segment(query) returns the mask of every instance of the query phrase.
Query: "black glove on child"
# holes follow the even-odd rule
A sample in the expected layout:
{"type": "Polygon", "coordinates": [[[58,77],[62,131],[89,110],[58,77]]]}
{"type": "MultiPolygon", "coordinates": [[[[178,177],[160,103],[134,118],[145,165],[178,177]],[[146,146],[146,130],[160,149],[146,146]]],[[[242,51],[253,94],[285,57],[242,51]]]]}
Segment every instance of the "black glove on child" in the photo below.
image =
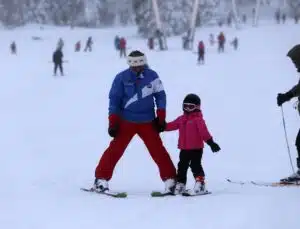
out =
{"type": "Polygon", "coordinates": [[[213,153],[214,152],[215,153],[221,150],[220,146],[216,143],[214,142],[212,138],[210,139],[206,142],[210,147],[213,153]]]}
{"type": "Polygon", "coordinates": [[[280,106],[284,103],[288,101],[292,98],[293,98],[293,94],[289,92],[283,94],[281,93],[280,92],[277,96],[277,105],[280,106]]]}

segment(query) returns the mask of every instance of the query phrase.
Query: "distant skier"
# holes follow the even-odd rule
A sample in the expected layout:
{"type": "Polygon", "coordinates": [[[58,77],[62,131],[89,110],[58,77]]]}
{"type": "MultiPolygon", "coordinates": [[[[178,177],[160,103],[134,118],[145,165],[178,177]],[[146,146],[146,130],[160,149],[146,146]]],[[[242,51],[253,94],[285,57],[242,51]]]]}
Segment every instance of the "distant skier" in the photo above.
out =
{"type": "Polygon", "coordinates": [[[159,47],[159,50],[163,51],[164,49],[165,51],[164,43],[164,39],[163,41],[164,36],[163,32],[159,29],[158,28],[155,32],[155,37],[157,38],[159,47]]]}
{"type": "MultiPolygon", "coordinates": [[[[278,106],[282,106],[282,104],[290,100],[295,97],[298,97],[298,105],[297,107],[300,115],[300,80],[299,83],[292,88],[292,89],[285,93],[279,93],[277,97],[277,104],[278,106]]],[[[280,181],[284,181],[291,182],[300,181],[300,129],[296,138],[296,147],[298,154],[297,163],[298,171],[295,173],[286,178],[285,178],[280,181]]],[[[295,46],[288,52],[287,56],[291,59],[295,66],[298,72],[300,72],[300,44],[299,44],[295,46]]]]}
{"type": "MultiPolygon", "coordinates": [[[[163,85],[156,72],[146,67],[147,62],[146,57],[141,51],[133,51],[128,55],[127,60],[129,68],[119,73],[115,78],[109,93],[109,122],[108,133],[113,139],[103,154],[95,171],[95,177],[94,188],[96,191],[103,192],[110,189],[108,183],[112,177],[115,166],[123,155],[126,148],[136,134],[142,139],[148,149],[152,158],[159,168],[160,176],[165,184],[165,192],[169,193],[174,191],[175,185],[176,170],[168,153],[163,145],[159,133],[162,132],[165,126],[166,109],[166,96],[163,85]],[[155,104],[157,108],[155,113],[155,104]]],[[[138,163],[144,163],[141,161],[138,163]]]]}
{"type": "Polygon", "coordinates": [[[236,51],[238,48],[238,39],[236,36],[231,43],[233,46],[236,51]]]}
{"type": "Polygon", "coordinates": [[[221,32],[218,37],[218,51],[219,53],[224,52],[225,40],[226,42],[225,36],[223,32],[221,32]]]}
{"type": "Polygon", "coordinates": [[[205,59],[204,57],[205,53],[205,49],[204,42],[202,41],[200,41],[198,45],[198,64],[204,64],[205,59]]]}
{"type": "Polygon", "coordinates": [[[17,49],[15,41],[13,41],[10,46],[11,54],[16,55],[17,53],[17,49]]]}
{"type": "Polygon", "coordinates": [[[275,20],[277,24],[280,24],[281,14],[280,9],[277,9],[275,13],[275,20]]]}
{"type": "Polygon", "coordinates": [[[252,24],[255,25],[256,21],[256,9],[254,8],[252,8],[252,24]]]}
{"type": "Polygon", "coordinates": [[[118,36],[116,36],[114,40],[114,46],[117,51],[120,51],[120,37],[118,36]]]}
{"type": "Polygon", "coordinates": [[[92,43],[93,45],[92,37],[88,37],[84,51],[85,52],[89,51],[90,53],[92,50],[92,43]]]}
{"type": "Polygon", "coordinates": [[[295,24],[298,24],[299,18],[299,14],[295,14],[294,19],[295,24]]]}
{"type": "Polygon", "coordinates": [[[62,38],[61,37],[58,41],[57,45],[57,49],[58,49],[62,50],[64,46],[64,42],[62,38]]]}
{"type": "Polygon", "coordinates": [[[178,147],[180,149],[180,153],[178,166],[177,173],[177,182],[175,190],[175,194],[180,194],[186,190],[187,174],[188,168],[191,167],[192,172],[195,179],[195,185],[193,190],[195,194],[200,193],[206,192],[205,181],[205,174],[201,162],[203,153],[204,143],[205,141],[208,144],[213,152],[221,151],[219,145],[215,143],[211,135],[208,130],[205,122],[200,108],[201,104],[200,98],[195,94],[188,94],[183,101],[182,107],[184,114],[180,116],[175,120],[169,123],[167,123],[165,131],[179,130],[179,134],[178,147]]]}
{"type": "Polygon", "coordinates": [[[183,36],[182,39],[182,44],[183,50],[188,50],[189,48],[189,38],[187,36],[183,36]]]}
{"type": "Polygon", "coordinates": [[[231,13],[230,13],[227,18],[227,26],[230,27],[231,27],[232,23],[232,19],[233,17],[231,13]]]}
{"type": "Polygon", "coordinates": [[[53,59],[54,67],[54,75],[55,77],[57,73],[57,69],[59,68],[61,76],[63,76],[64,75],[63,70],[63,54],[61,49],[57,49],[53,54],[52,61],[53,59]]]}
{"type": "Polygon", "coordinates": [[[151,36],[148,40],[148,48],[151,50],[155,49],[154,48],[154,38],[152,37],[151,36]]]}
{"type": "Polygon", "coordinates": [[[120,45],[119,43],[120,51],[120,58],[125,57],[126,57],[126,41],[124,37],[123,36],[120,40],[120,45]]]}
{"type": "Polygon", "coordinates": [[[191,32],[192,34],[191,29],[188,29],[186,33],[184,33],[184,35],[182,37],[182,45],[184,50],[188,50],[191,49],[192,43],[191,34],[191,32]]]}
{"type": "Polygon", "coordinates": [[[213,34],[211,33],[209,36],[209,40],[210,46],[213,46],[215,43],[215,39],[213,34]]]}
{"type": "Polygon", "coordinates": [[[81,41],[77,41],[79,42],[76,42],[75,47],[75,52],[80,52],[81,48],[81,41]]]}
{"type": "Polygon", "coordinates": [[[242,21],[245,25],[247,22],[247,15],[244,13],[242,16],[242,21]]]}
{"type": "Polygon", "coordinates": [[[281,16],[282,22],[284,25],[286,21],[286,14],[284,13],[282,13],[282,18],[281,16]]]}

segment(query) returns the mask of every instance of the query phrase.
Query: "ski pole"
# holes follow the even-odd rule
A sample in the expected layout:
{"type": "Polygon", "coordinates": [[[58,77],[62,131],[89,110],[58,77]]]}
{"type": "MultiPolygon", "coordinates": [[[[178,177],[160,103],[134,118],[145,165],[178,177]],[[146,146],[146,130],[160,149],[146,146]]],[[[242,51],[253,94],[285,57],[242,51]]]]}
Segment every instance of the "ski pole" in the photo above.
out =
{"type": "Polygon", "coordinates": [[[283,125],[285,136],[286,143],[288,155],[289,155],[290,164],[292,169],[292,172],[295,173],[295,171],[292,160],[290,149],[288,140],[286,126],[284,113],[283,108],[281,105],[281,109],[282,117],[283,125]]]}

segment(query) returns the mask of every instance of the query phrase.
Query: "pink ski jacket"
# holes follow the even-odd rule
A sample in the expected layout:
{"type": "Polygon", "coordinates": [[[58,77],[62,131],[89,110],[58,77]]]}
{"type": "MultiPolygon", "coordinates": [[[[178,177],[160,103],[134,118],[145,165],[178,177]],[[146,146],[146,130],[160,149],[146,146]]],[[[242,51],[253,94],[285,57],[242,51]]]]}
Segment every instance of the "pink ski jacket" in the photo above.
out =
{"type": "Polygon", "coordinates": [[[205,121],[201,112],[201,111],[193,113],[187,114],[185,114],[180,116],[175,120],[169,123],[167,123],[166,130],[167,131],[179,130],[179,133],[178,148],[182,150],[200,149],[204,148],[204,142],[212,138],[212,137],[207,128],[205,121]]]}

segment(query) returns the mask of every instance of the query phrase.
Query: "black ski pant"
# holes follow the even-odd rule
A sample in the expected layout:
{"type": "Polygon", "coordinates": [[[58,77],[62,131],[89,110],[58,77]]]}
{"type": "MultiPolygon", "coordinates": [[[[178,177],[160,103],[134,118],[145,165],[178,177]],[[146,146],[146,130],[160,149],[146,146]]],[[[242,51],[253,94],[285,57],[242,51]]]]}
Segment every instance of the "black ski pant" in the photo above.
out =
{"type": "Polygon", "coordinates": [[[120,57],[126,57],[126,48],[121,48],[120,51],[120,57]]]}
{"type": "Polygon", "coordinates": [[[198,60],[199,64],[200,62],[204,63],[204,52],[198,52],[198,60]]]}
{"type": "Polygon", "coordinates": [[[197,149],[193,150],[182,150],[180,151],[178,167],[177,172],[177,182],[186,184],[187,180],[187,173],[189,166],[191,169],[194,177],[203,176],[204,178],[205,174],[201,163],[203,153],[203,149],[197,149]]]}
{"type": "Polygon", "coordinates": [[[297,166],[300,170],[300,128],[296,138],[296,146],[298,154],[297,162],[297,166]]]}
{"type": "Polygon", "coordinates": [[[56,75],[57,71],[58,67],[62,76],[63,74],[63,67],[61,62],[57,62],[55,63],[54,64],[54,75],[56,75]]]}
{"type": "Polygon", "coordinates": [[[86,51],[92,52],[92,49],[91,45],[87,45],[84,50],[84,52],[88,52],[86,51]]]}
{"type": "Polygon", "coordinates": [[[223,43],[219,43],[218,50],[219,53],[224,52],[224,44],[223,43]]]}

